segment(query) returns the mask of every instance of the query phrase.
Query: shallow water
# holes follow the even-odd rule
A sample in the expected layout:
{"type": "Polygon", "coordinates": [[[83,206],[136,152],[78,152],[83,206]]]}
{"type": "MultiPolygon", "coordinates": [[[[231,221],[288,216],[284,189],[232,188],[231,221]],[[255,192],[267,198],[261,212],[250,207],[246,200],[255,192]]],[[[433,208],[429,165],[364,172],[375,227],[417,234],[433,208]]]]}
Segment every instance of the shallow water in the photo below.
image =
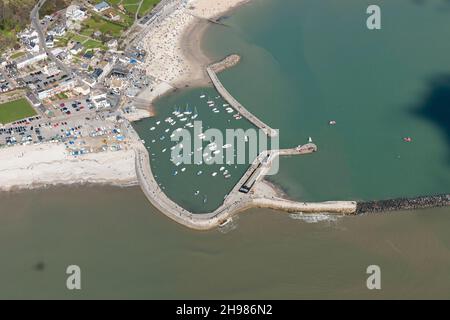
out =
{"type": "Polygon", "coordinates": [[[272,179],[287,190],[290,196],[304,200],[355,199],[381,199],[395,197],[448,193],[450,189],[450,110],[449,106],[450,88],[450,43],[445,40],[450,28],[450,13],[448,2],[438,0],[422,2],[406,0],[381,2],[382,31],[370,31],[365,27],[366,9],[372,1],[350,0],[337,1],[327,0],[287,0],[283,1],[262,0],[255,1],[224,21],[229,27],[213,26],[207,36],[204,47],[217,59],[228,53],[240,53],[243,59],[241,64],[221,75],[224,84],[243,104],[271,126],[280,129],[281,146],[290,147],[303,143],[310,135],[320,151],[312,156],[282,159],[279,174],[272,179]],[[404,143],[403,137],[412,137],[412,143],[404,143]],[[327,124],[330,120],[338,122],[334,127],[327,124]]]}
{"type": "Polygon", "coordinates": [[[312,224],[289,218],[288,214],[264,210],[252,210],[240,216],[235,222],[236,228],[227,233],[217,231],[197,232],[186,229],[174,223],[151,207],[139,188],[120,189],[116,188],[80,187],[0,195],[1,210],[0,219],[0,298],[178,298],[182,299],[245,298],[413,298],[449,297],[450,284],[448,272],[450,266],[450,213],[448,208],[425,210],[414,212],[339,219],[335,221],[312,224]],[[82,272],[82,290],[78,292],[68,291],[65,286],[67,265],[78,264],[82,272]],[[380,265],[382,274],[382,291],[375,292],[366,289],[366,267],[372,264],[380,265]]]}

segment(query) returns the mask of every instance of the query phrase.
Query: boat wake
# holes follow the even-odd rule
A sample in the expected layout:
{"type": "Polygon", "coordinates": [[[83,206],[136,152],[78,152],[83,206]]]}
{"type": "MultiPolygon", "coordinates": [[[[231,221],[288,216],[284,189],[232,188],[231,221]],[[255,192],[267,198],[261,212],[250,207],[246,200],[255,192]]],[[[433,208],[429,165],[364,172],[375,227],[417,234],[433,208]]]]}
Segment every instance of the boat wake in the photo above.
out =
{"type": "Polygon", "coordinates": [[[296,213],[290,214],[289,215],[290,218],[296,220],[302,220],[303,222],[310,223],[332,222],[336,222],[341,216],[339,216],[335,214],[322,213],[314,214],[305,214],[301,212],[300,213],[296,213]]]}

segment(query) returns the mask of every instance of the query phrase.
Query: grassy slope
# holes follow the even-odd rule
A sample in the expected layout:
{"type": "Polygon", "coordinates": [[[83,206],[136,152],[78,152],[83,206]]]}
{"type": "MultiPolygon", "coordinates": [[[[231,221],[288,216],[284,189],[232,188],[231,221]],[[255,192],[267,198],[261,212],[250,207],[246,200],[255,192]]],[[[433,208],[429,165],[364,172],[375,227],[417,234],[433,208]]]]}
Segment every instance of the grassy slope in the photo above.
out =
{"type": "MultiPolygon", "coordinates": [[[[32,9],[37,2],[37,0],[0,0],[0,52],[17,44],[16,34],[31,22],[29,16],[32,9]]],[[[41,10],[40,15],[50,14],[67,6],[70,4],[71,0],[48,0],[41,10]]]]}

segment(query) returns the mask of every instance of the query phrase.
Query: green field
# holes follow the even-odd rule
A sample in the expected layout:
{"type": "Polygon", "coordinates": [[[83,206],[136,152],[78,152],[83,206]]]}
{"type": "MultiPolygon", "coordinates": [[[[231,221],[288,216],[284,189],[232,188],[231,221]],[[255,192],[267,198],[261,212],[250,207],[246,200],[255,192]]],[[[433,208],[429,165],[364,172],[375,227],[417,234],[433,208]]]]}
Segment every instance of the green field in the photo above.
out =
{"type": "Polygon", "coordinates": [[[106,46],[99,41],[93,40],[88,40],[84,42],[82,42],[83,46],[87,49],[85,51],[89,50],[90,49],[99,49],[106,50],[107,48],[106,46]]]}
{"type": "Polygon", "coordinates": [[[11,55],[10,58],[11,59],[13,60],[18,58],[26,54],[24,53],[26,52],[21,51],[20,52],[16,52],[11,55]]]}
{"type": "Polygon", "coordinates": [[[83,23],[84,28],[81,32],[81,34],[89,36],[94,32],[98,30],[104,34],[109,34],[114,37],[118,37],[122,34],[120,33],[126,28],[122,25],[110,22],[98,16],[93,15],[92,17],[87,20],[83,23]]]}
{"type": "Polygon", "coordinates": [[[136,13],[138,6],[139,5],[131,4],[125,4],[123,5],[127,12],[134,14],[136,13]]]}
{"type": "Polygon", "coordinates": [[[160,0],[143,0],[143,2],[141,8],[139,12],[139,15],[142,16],[146,14],[150,10],[160,2],[160,0]]]}
{"type": "Polygon", "coordinates": [[[24,98],[18,100],[12,101],[4,104],[0,104],[0,123],[5,124],[36,115],[36,113],[27,100],[24,98]]]}

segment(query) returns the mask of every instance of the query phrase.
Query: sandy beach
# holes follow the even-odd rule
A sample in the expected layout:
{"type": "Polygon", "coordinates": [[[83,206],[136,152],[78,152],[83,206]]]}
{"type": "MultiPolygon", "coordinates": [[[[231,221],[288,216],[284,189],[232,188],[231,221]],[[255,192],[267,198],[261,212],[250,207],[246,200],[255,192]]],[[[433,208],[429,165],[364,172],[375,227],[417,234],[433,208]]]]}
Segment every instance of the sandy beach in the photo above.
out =
{"type": "MultiPolygon", "coordinates": [[[[204,33],[210,23],[207,19],[217,18],[239,5],[248,2],[248,0],[190,0],[186,6],[181,6],[166,18],[151,27],[147,35],[142,41],[141,45],[147,52],[147,58],[144,67],[149,75],[153,76],[156,80],[156,84],[153,88],[143,91],[138,98],[151,104],[154,100],[176,88],[199,85],[206,85],[210,82],[205,70],[207,65],[211,62],[201,49],[201,40],[204,33]]],[[[69,155],[63,144],[47,144],[8,147],[0,149],[0,191],[7,191],[19,189],[28,189],[61,184],[71,184],[92,183],[118,185],[132,185],[137,184],[134,149],[130,148],[126,150],[93,153],[77,157],[69,155]]],[[[137,109],[135,113],[126,115],[131,121],[137,120],[149,116],[148,111],[137,109]]]]}
{"type": "Polygon", "coordinates": [[[135,158],[133,150],[110,151],[97,153],[93,153],[78,157],[70,156],[63,144],[46,143],[48,144],[11,147],[0,149],[0,191],[7,191],[22,189],[28,189],[63,184],[81,184],[86,183],[107,184],[121,186],[136,185],[137,181],[135,167],[135,158]]]}
{"type": "Polygon", "coordinates": [[[189,86],[204,86],[210,83],[209,79],[206,73],[206,66],[212,62],[201,49],[201,41],[205,31],[211,23],[208,19],[216,19],[238,6],[248,2],[250,0],[191,0],[186,7],[181,7],[161,22],[152,27],[151,32],[143,39],[141,44],[148,54],[145,64],[145,68],[149,74],[156,78],[160,82],[152,90],[159,93],[148,96],[151,101],[174,89],[189,86]]]}

